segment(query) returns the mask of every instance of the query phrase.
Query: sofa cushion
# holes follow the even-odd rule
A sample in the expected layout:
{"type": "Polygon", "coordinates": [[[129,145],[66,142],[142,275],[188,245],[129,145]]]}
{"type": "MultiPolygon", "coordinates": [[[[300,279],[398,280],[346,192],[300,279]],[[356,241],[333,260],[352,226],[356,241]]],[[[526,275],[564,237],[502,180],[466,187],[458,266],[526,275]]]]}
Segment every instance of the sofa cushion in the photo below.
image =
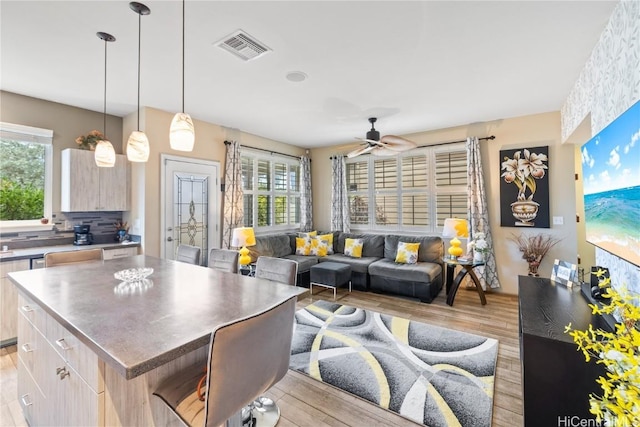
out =
{"type": "Polygon", "coordinates": [[[374,262],[369,265],[368,270],[370,276],[380,276],[392,278],[398,281],[406,281],[428,283],[435,282],[442,274],[442,265],[431,262],[419,262],[415,264],[398,264],[388,258],[384,258],[374,262]]]}
{"type": "Polygon", "coordinates": [[[345,241],[344,251],[344,255],[355,258],[362,258],[363,240],[361,239],[355,239],[347,238],[345,241]]]}
{"type": "Polygon", "coordinates": [[[311,238],[307,237],[297,237],[296,240],[296,247],[295,254],[298,255],[306,256],[311,254],[311,238]]]}
{"type": "Polygon", "coordinates": [[[267,256],[280,258],[293,253],[289,235],[280,235],[258,236],[256,238],[256,245],[248,247],[252,262],[255,262],[259,256],[267,256]]]}
{"type": "Polygon", "coordinates": [[[413,236],[387,235],[384,239],[384,258],[395,261],[397,255],[398,243],[401,242],[420,243],[418,251],[418,262],[433,262],[442,263],[442,259],[444,255],[443,250],[443,242],[441,236],[413,236]]]}
{"type": "Polygon", "coordinates": [[[344,233],[340,232],[337,241],[334,240],[334,252],[336,253],[344,254],[345,240],[348,238],[363,239],[363,246],[362,257],[371,257],[382,258],[384,255],[385,235],[366,234],[344,233]]]}
{"type": "Polygon", "coordinates": [[[396,263],[405,264],[416,264],[418,257],[418,250],[421,243],[415,243],[399,242],[398,247],[397,254],[395,260],[396,263]]]}
{"type": "Polygon", "coordinates": [[[311,266],[318,263],[318,257],[314,256],[304,256],[292,254],[293,255],[287,255],[282,258],[284,258],[292,260],[298,262],[298,274],[306,272],[310,270],[311,266]]]}

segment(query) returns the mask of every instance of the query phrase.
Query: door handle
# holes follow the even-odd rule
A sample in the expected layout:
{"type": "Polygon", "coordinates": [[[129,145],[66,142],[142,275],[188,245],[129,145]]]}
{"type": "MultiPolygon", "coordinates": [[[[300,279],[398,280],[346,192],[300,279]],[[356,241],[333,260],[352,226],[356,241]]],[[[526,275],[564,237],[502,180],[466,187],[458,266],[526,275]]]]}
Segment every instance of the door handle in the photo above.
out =
{"type": "Polygon", "coordinates": [[[173,241],[172,237],[167,237],[167,241],[171,242],[172,241],[173,241]]]}

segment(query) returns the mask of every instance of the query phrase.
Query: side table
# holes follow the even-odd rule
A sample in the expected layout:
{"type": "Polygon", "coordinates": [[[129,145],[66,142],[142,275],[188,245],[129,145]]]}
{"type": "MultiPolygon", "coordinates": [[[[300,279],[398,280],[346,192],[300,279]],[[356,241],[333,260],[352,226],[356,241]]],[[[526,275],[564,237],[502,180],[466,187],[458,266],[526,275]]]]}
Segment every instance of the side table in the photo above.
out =
{"type": "Polygon", "coordinates": [[[480,298],[482,305],[486,305],[486,298],[480,282],[477,276],[473,270],[476,267],[485,265],[485,263],[471,260],[465,262],[447,258],[443,258],[443,262],[446,264],[447,272],[447,281],[446,285],[447,301],[446,301],[448,305],[452,306],[457,292],[460,285],[465,276],[468,274],[475,286],[480,298]],[[461,266],[462,268],[453,281],[451,280],[456,266],[461,266]]]}

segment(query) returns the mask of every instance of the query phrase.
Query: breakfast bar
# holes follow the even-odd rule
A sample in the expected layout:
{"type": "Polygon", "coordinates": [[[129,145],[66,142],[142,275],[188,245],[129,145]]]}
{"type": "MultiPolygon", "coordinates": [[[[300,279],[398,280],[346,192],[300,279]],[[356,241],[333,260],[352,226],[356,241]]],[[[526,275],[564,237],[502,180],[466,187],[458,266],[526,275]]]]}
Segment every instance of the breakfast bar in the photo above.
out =
{"type": "Polygon", "coordinates": [[[9,277],[19,291],[18,381],[19,399],[29,425],[169,425],[176,421],[172,415],[150,395],[158,384],[177,370],[206,361],[211,332],[220,325],[254,315],[301,293],[303,289],[183,263],[140,255],[129,258],[11,273],[9,277]],[[114,278],[114,273],[131,268],[153,268],[153,273],[144,281],[126,283],[114,278]]]}

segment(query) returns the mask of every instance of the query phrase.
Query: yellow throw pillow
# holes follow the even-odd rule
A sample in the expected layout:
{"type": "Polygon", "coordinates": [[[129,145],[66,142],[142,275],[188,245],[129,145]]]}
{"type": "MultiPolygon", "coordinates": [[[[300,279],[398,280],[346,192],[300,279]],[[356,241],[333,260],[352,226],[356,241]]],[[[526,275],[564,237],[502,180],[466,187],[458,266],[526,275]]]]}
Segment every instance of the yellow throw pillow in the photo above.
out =
{"type": "Polygon", "coordinates": [[[311,251],[311,239],[307,237],[296,237],[296,255],[301,255],[306,256],[310,255],[311,251]]]}
{"type": "Polygon", "coordinates": [[[395,262],[405,264],[416,264],[418,259],[418,251],[420,243],[399,242],[395,262]]]}
{"type": "Polygon", "coordinates": [[[328,246],[326,240],[322,239],[319,237],[314,237],[310,239],[310,255],[313,255],[323,257],[327,256],[328,252],[328,246]]]}
{"type": "Polygon", "coordinates": [[[325,241],[327,244],[328,249],[327,254],[332,254],[334,253],[333,248],[333,233],[329,233],[329,234],[318,235],[317,237],[325,241]]]}
{"type": "Polygon", "coordinates": [[[344,255],[351,257],[358,258],[362,258],[363,240],[361,239],[355,239],[347,238],[345,241],[344,255]]]}

